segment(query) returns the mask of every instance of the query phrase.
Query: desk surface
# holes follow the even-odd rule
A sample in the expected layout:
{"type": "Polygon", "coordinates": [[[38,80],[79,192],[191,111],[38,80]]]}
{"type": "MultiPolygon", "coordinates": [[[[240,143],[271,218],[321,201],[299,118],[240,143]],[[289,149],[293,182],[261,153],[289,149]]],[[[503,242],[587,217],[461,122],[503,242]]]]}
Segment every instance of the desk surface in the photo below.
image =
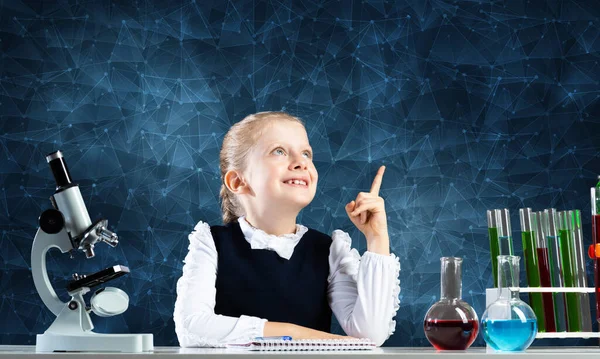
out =
{"type": "Polygon", "coordinates": [[[42,356],[58,356],[73,359],[136,359],[145,358],[160,359],[167,358],[171,359],[196,358],[201,356],[206,358],[213,357],[219,359],[240,359],[240,355],[251,355],[257,357],[268,356],[272,358],[280,356],[289,359],[293,358],[312,359],[322,358],[328,356],[334,356],[338,359],[360,356],[368,356],[369,359],[399,357],[403,359],[414,358],[424,359],[429,358],[440,358],[446,356],[456,358],[467,356],[471,359],[487,356],[494,356],[494,359],[506,358],[515,359],[543,359],[564,357],[571,354],[581,356],[598,358],[600,351],[599,347],[559,347],[530,349],[522,353],[488,353],[485,348],[471,348],[466,351],[437,351],[432,348],[411,348],[389,347],[379,348],[369,351],[362,351],[312,352],[308,351],[298,352],[268,352],[248,351],[232,349],[202,348],[155,347],[154,352],[148,353],[64,353],[35,353],[35,346],[0,346],[0,359],[17,357],[21,359],[38,359],[42,356]]]}

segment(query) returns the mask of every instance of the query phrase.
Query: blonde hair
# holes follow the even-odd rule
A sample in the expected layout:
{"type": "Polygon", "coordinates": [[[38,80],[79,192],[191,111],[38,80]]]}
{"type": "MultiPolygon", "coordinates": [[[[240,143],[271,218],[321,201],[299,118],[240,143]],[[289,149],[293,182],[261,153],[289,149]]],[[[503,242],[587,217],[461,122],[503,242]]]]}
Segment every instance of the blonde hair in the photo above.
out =
{"type": "Polygon", "coordinates": [[[245,171],[247,164],[247,159],[251,149],[255,144],[262,133],[262,129],[266,127],[270,122],[277,120],[284,120],[296,122],[304,126],[304,123],[298,118],[284,112],[260,112],[255,114],[249,115],[242,120],[231,127],[224,137],[222,147],[220,153],[220,168],[222,184],[220,191],[221,206],[224,225],[233,222],[245,213],[235,194],[230,191],[225,184],[224,179],[226,173],[231,170],[236,170],[241,172],[245,171]]]}

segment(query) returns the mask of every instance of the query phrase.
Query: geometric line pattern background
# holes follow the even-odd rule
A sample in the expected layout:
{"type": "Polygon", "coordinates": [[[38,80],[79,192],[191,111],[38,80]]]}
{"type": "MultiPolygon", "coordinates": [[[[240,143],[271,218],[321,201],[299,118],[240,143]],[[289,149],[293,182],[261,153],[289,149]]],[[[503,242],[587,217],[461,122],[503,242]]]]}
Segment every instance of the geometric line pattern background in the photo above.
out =
{"type": "MultiPolygon", "coordinates": [[[[315,200],[299,215],[298,222],[329,234],[336,228],[347,230],[360,253],[366,250],[365,240],[347,218],[343,207],[360,191],[367,190],[379,165],[388,166],[380,194],[385,198],[393,251],[401,260],[401,289],[396,331],[386,346],[428,346],[421,323],[429,306],[439,299],[439,256],[463,256],[463,296],[481,316],[485,309],[485,288],[493,286],[485,211],[494,208],[511,209],[515,252],[522,255],[518,216],[520,207],[582,209],[586,244],[591,242],[589,191],[600,171],[600,5],[594,1],[335,1],[107,1],[56,2],[11,0],[0,3],[0,316],[0,344],[32,344],[54,319],[35,291],[31,277],[30,252],[39,214],[49,207],[55,184],[44,155],[62,149],[73,177],[80,187],[92,220],[104,216],[121,241],[116,248],[98,245],[95,258],[87,260],[81,252],[73,259],[51,250],[47,266],[55,287],[62,288],[73,272],[90,273],[115,264],[127,265],[133,272],[111,283],[130,294],[130,308],[121,316],[93,319],[99,332],[153,332],[156,345],[177,345],[172,317],[176,286],[188,245],[187,235],[199,220],[220,225],[218,152],[227,128],[250,113],[282,109],[305,120],[320,179],[315,200]]],[[[598,344],[584,341],[537,342],[533,345],[598,344]]],[[[588,259],[588,279],[592,284],[591,263],[588,259]]],[[[484,345],[481,335],[474,345],[484,345]]]]}

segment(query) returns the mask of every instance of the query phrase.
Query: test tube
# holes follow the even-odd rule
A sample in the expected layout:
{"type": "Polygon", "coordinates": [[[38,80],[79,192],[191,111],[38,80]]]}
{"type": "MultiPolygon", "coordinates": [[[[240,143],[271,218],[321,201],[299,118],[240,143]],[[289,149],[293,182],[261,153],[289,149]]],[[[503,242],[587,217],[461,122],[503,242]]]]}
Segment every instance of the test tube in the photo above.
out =
{"type": "Polygon", "coordinates": [[[508,209],[496,209],[496,214],[498,226],[498,233],[499,249],[500,255],[514,255],[514,252],[512,240],[512,232],[510,218],[510,213],[508,209]]]}
{"type": "Polygon", "coordinates": [[[592,246],[589,251],[590,257],[594,258],[594,274],[596,306],[596,320],[600,323],[600,260],[596,254],[596,249],[600,242],[600,203],[596,203],[600,200],[600,188],[596,187],[591,187],[591,201],[592,223],[592,246]]]}
{"type": "MultiPolygon", "coordinates": [[[[569,214],[574,230],[573,229],[574,241],[574,250],[576,287],[587,288],[587,284],[584,249],[580,210],[569,211],[569,214]]],[[[589,293],[577,293],[580,307],[580,314],[581,330],[585,332],[592,332],[591,311],[589,293]]]]}
{"type": "MultiPolygon", "coordinates": [[[[574,249],[573,230],[568,211],[559,211],[559,235],[560,259],[562,266],[565,287],[575,287],[576,283],[574,262],[575,253],[574,249]]],[[[581,324],[579,311],[580,311],[577,293],[566,293],[567,321],[567,327],[569,332],[577,332],[581,331],[581,324]]]]}
{"type": "Polygon", "coordinates": [[[496,214],[496,210],[487,210],[488,229],[490,248],[491,261],[493,278],[494,287],[497,288],[498,287],[497,258],[499,254],[498,231],[497,218],[496,214]]]}
{"type": "MultiPolygon", "coordinates": [[[[542,220],[545,230],[548,253],[548,258],[550,273],[552,287],[564,287],[564,281],[561,261],[560,260],[560,255],[559,234],[557,229],[558,219],[558,215],[556,209],[545,209],[543,215],[542,220]]],[[[560,292],[553,293],[556,326],[557,332],[563,332],[567,331],[566,305],[565,294],[566,293],[560,292]]]]}
{"type": "MultiPolygon", "coordinates": [[[[546,239],[546,227],[544,224],[544,211],[534,212],[536,220],[536,225],[535,229],[536,239],[535,243],[538,262],[538,266],[540,278],[540,283],[542,287],[552,287],[552,282],[550,272],[548,250],[546,239]]],[[[553,293],[545,292],[542,295],[546,332],[556,332],[556,325],[553,293]]]]}
{"type": "MultiPolygon", "coordinates": [[[[540,276],[538,266],[538,262],[536,250],[536,234],[535,236],[536,221],[532,212],[531,208],[521,208],[519,211],[521,227],[521,232],[526,274],[527,282],[529,287],[540,287],[540,276]]],[[[538,332],[546,332],[544,311],[544,307],[541,293],[529,293],[529,302],[537,318],[538,332]]]]}

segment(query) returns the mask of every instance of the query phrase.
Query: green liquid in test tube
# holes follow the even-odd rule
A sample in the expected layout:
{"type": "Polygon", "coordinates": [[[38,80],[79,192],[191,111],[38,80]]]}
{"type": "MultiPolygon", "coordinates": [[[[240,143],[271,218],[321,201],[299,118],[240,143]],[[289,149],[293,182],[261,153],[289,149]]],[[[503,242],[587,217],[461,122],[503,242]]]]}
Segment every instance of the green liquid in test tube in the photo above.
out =
{"type": "MultiPolygon", "coordinates": [[[[572,233],[574,237],[572,243],[574,251],[574,262],[575,274],[574,272],[576,286],[582,288],[587,288],[587,283],[585,261],[586,257],[584,253],[585,252],[583,240],[581,218],[581,214],[580,210],[569,211],[569,214],[573,230],[572,233]]],[[[592,332],[592,327],[591,310],[590,299],[588,293],[577,293],[580,309],[580,316],[581,330],[585,332],[592,332]]]]}
{"type": "MultiPolygon", "coordinates": [[[[574,263],[574,256],[575,252],[573,246],[574,241],[572,233],[572,229],[569,217],[567,211],[559,211],[559,236],[560,258],[562,266],[565,287],[576,287],[576,283],[574,263]]],[[[568,332],[577,332],[581,331],[579,300],[578,301],[577,293],[566,293],[567,318],[568,328],[568,332]]]]}
{"type": "Polygon", "coordinates": [[[512,232],[510,218],[510,213],[508,209],[500,209],[496,211],[498,227],[498,235],[499,249],[500,255],[514,255],[514,252],[512,240],[512,232]]]}
{"type": "MultiPolygon", "coordinates": [[[[525,264],[527,282],[529,287],[541,287],[536,248],[536,234],[534,230],[537,226],[536,214],[532,213],[531,208],[523,208],[519,210],[520,217],[522,241],[525,264]]],[[[542,297],[542,293],[529,293],[529,302],[537,318],[539,332],[546,332],[544,309],[542,297]]]]}
{"type": "MultiPolygon", "coordinates": [[[[545,229],[548,252],[549,267],[552,287],[565,287],[564,282],[562,264],[560,258],[560,249],[558,227],[559,218],[556,209],[545,209],[541,220],[545,229]]],[[[565,292],[553,292],[556,332],[567,332],[567,310],[565,292]]]]}
{"type": "Polygon", "coordinates": [[[499,254],[498,229],[497,221],[496,210],[488,210],[487,213],[488,225],[488,229],[490,248],[491,261],[494,287],[496,288],[498,287],[497,258],[499,254]]]}
{"type": "MultiPolygon", "coordinates": [[[[596,211],[593,211],[592,215],[596,215],[600,214],[600,196],[595,196],[595,207],[596,211]]],[[[596,193],[600,193],[600,174],[598,177],[598,181],[595,187],[596,189],[596,193]]]]}

